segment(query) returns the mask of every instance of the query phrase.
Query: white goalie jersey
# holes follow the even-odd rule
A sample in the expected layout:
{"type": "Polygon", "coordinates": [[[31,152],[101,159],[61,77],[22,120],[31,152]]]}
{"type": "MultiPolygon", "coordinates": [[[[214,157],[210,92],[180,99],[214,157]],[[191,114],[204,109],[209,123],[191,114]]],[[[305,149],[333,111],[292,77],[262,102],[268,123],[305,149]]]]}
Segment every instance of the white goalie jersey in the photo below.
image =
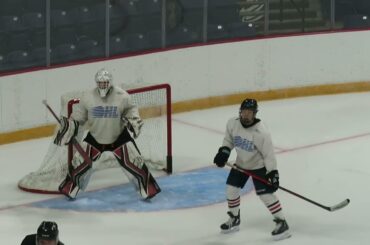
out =
{"type": "Polygon", "coordinates": [[[90,90],[84,93],[81,98],[79,103],[76,107],[71,116],[71,119],[75,120],[83,124],[88,123],[84,125],[89,131],[92,136],[101,144],[109,144],[115,141],[127,125],[127,120],[131,123],[133,127],[140,128],[136,125],[142,125],[142,121],[139,114],[137,106],[133,103],[129,94],[119,87],[113,86],[111,89],[109,96],[102,100],[96,89],[90,90]]]}

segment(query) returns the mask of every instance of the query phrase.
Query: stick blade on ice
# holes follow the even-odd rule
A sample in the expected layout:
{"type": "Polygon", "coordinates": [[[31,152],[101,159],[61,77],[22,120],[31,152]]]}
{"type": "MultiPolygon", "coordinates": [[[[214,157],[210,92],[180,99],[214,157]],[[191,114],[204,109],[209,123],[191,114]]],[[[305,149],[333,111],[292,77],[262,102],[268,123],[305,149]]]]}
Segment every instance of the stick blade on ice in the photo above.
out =
{"type": "Polygon", "coordinates": [[[350,203],[350,199],[347,199],[335,205],[330,207],[330,211],[335,211],[341,209],[345,207],[350,203]]]}

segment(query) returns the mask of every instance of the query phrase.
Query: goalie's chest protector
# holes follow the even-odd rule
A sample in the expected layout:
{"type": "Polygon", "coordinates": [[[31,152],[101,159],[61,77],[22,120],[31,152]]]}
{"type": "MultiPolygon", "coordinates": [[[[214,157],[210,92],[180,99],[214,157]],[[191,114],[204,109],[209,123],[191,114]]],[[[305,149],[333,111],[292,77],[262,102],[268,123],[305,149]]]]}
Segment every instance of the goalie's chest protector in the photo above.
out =
{"type": "Polygon", "coordinates": [[[122,90],[122,91],[114,87],[114,89],[110,93],[107,98],[102,99],[95,90],[92,91],[82,98],[80,103],[87,116],[88,129],[91,134],[99,143],[104,144],[109,144],[115,141],[122,131],[124,127],[123,123],[121,119],[123,113],[130,110],[132,106],[129,102],[129,96],[126,92],[122,90]]]}

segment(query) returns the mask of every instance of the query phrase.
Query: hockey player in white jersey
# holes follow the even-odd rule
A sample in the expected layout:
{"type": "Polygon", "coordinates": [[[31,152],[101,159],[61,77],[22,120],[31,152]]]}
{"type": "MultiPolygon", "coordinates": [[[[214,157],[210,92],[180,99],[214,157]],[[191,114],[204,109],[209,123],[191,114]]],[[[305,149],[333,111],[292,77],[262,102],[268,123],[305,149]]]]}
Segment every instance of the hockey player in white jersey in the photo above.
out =
{"type": "MultiPolygon", "coordinates": [[[[150,199],[160,192],[160,188],[154,178],[149,171],[134,140],[139,136],[143,121],[141,120],[137,106],[131,101],[131,97],[127,92],[116,86],[112,86],[113,78],[111,74],[105,69],[100,69],[95,76],[95,81],[97,86],[93,89],[85,92],[80,98],[80,102],[75,109],[69,119],[63,117],[56,137],[54,143],[58,145],[68,144],[77,132],[79,125],[87,125],[88,131],[83,143],[86,152],[93,163],[98,160],[104,151],[111,151],[117,161],[127,175],[131,182],[135,184],[136,188],[144,199],[150,199]]],[[[84,190],[88,184],[92,171],[92,164],[83,160],[77,154],[73,160],[75,168],[70,171],[59,187],[60,192],[71,199],[75,198],[80,189],[84,190]]]]}
{"type": "MultiPolygon", "coordinates": [[[[259,119],[255,117],[258,110],[257,101],[254,99],[245,99],[241,104],[238,117],[231,118],[227,123],[226,130],[222,146],[219,149],[214,159],[214,163],[219,167],[224,167],[229,157],[231,150],[235,148],[237,155],[235,165],[239,168],[246,170],[254,175],[269,181],[272,185],[265,184],[255,178],[253,181],[256,193],[273,216],[276,226],[272,233],[273,239],[278,240],[290,237],[289,228],[284,216],[278,197],[273,193],[279,188],[279,174],[277,168],[277,163],[270,134],[259,119]]],[[[229,211],[227,213],[229,216],[229,220],[221,225],[221,232],[226,233],[233,231],[239,230],[240,220],[240,191],[244,186],[248,180],[249,176],[236,169],[232,168],[228,176],[226,183],[226,193],[229,211]]]]}

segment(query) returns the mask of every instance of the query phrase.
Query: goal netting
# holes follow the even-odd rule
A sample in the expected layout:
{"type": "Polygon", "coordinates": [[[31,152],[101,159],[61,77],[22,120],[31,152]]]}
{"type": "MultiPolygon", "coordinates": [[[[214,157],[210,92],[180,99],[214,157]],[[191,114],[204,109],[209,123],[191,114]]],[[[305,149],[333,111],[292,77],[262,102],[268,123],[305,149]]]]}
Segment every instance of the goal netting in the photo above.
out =
{"type": "MultiPolygon", "coordinates": [[[[122,86],[125,90],[129,92],[134,102],[139,108],[140,114],[144,122],[140,136],[135,140],[146,163],[149,168],[166,171],[168,173],[172,173],[171,126],[171,87],[167,84],[149,85],[135,84],[137,85],[122,86]]],[[[30,192],[43,193],[58,193],[58,186],[66,176],[69,168],[72,163],[72,159],[75,152],[72,145],[64,146],[58,146],[51,142],[42,162],[40,166],[37,170],[26,175],[18,183],[18,187],[23,190],[30,192]]],[[[61,98],[61,110],[60,114],[67,117],[73,112],[73,107],[77,105],[82,92],[75,92],[64,94],[61,98]]],[[[105,169],[113,167],[119,167],[112,154],[103,154],[98,162],[93,164],[95,169],[105,169]]],[[[76,138],[80,143],[86,134],[86,129],[83,128],[79,130],[76,138]]],[[[56,129],[52,141],[55,137],[56,129]]]]}

